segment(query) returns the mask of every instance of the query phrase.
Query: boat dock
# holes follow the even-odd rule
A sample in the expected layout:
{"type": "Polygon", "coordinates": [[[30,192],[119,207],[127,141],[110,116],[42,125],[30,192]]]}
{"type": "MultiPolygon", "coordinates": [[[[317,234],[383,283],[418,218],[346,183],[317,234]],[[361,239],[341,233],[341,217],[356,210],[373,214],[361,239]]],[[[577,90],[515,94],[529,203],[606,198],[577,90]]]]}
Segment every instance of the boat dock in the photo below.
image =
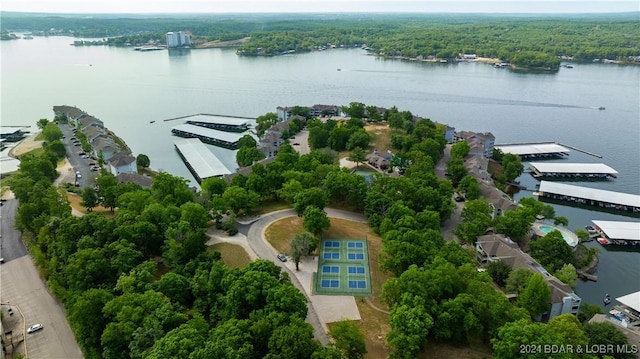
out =
{"type": "Polygon", "coordinates": [[[204,179],[212,177],[221,177],[225,175],[231,174],[231,172],[198,138],[186,138],[174,141],[175,148],[187,167],[194,176],[198,183],[201,183],[204,179]]]}
{"type": "Polygon", "coordinates": [[[599,234],[601,236],[609,240],[610,244],[623,245],[634,245],[632,246],[640,245],[640,222],[607,221],[596,220],[592,220],[595,229],[599,234]]]}
{"type": "Polygon", "coordinates": [[[618,173],[616,170],[602,163],[561,163],[557,162],[551,163],[535,162],[531,162],[529,167],[533,177],[551,179],[560,178],[565,179],[569,178],[580,179],[601,179],[616,178],[618,173]]]}
{"type": "Polygon", "coordinates": [[[249,121],[248,119],[233,117],[226,117],[214,115],[200,114],[189,116],[183,118],[186,122],[188,124],[224,131],[233,132],[246,132],[249,128],[249,121]]]}
{"type": "Polygon", "coordinates": [[[632,212],[633,213],[640,213],[640,195],[630,194],[571,185],[542,180],[540,184],[538,191],[533,193],[542,198],[548,198],[556,200],[565,201],[607,209],[632,212]]]}
{"type": "Polygon", "coordinates": [[[199,139],[203,142],[209,144],[233,150],[237,149],[240,138],[246,134],[234,132],[227,132],[191,124],[180,124],[182,125],[173,126],[171,132],[175,135],[186,138],[195,138],[199,139]]]}
{"type": "Polygon", "coordinates": [[[523,159],[527,159],[531,158],[542,159],[546,158],[550,159],[555,158],[562,158],[569,155],[570,150],[566,147],[553,142],[543,142],[541,143],[532,143],[506,144],[494,145],[494,148],[501,150],[504,153],[509,153],[519,155],[523,159]]]}
{"type": "Polygon", "coordinates": [[[255,120],[255,118],[245,117],[239,116],[223,115],[215,114],[200,113],[196,114],[190,115],[176,117],[163,120],[165,122],[177,120],[184,119],[191,117],[202,116],[208,116],[221,118],[234,119],[255,120]]]}

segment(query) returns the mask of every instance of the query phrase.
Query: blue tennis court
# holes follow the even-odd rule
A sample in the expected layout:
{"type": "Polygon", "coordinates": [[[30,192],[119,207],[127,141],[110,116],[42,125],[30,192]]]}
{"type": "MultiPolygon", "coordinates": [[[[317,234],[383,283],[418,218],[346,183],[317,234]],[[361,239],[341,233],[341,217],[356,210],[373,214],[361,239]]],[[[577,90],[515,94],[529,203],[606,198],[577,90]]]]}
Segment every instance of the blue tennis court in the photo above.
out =
{"type": "Polygon", "coordinates": [[[363,266],[349,266],[348,269],[348,273],[351,274],[364,274],[365,272],[365,267],[363,266]]]}
{"type": "Polygon", "coordinates": [[[362,242],[348,242],[348,248],[363,248],[364,243],[362,242]]]}
{"type": "Polygon", "coordinates": [[[367,288],[366,281],[364,280],[349,280],[348,283],[348,287],[351,289],[365,289],[367,288]]]}
{"type": "Polygon", "coordinates": [[[348,259],[351,260],[364,260],[364,254],[362,253],[348,253],[348,259]]]}
{"type": "Polygon", "coordinates": [[[338,273],[340,272],[339,268],[340,270],[339,266],[331,266],[326,265],[322,266],[322,272],[325,273],[338,273]]]}
{"type": "Polygon", "coordinates": [[[340,253],[338,252],[329,253],[325,252],[323,255],[323,259],[328,260],[336,260],[340,259],[340,253]]]}
{"type": "Polygon", "coordinates": [[[340,248],[340,241],[327,241],[324,243],[324,247],[327,248],[340,248]]]}
{"type": "Polygon", "coordinates": [[[336,279],[332,280],[322,280],[321,283],[321,287],[324,288],[339,288],[340,286],[340,280],[336,279]]]}

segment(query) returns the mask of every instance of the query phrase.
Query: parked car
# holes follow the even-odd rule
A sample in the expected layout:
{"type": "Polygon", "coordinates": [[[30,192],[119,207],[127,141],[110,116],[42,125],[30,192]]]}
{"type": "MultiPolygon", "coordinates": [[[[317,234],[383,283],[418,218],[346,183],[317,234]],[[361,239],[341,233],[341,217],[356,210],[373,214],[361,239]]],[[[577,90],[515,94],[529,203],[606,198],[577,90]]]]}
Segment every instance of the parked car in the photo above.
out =
{"type": "Polygon", "coordinates": [[[34,333],[38,331],[43,329],[43,325],[41,324],[35,324],[33,325],[27,329],[27,333],[29,334],[34,333]]]}
{"type": "Polygon", "coordinates": [[[277,256],[278,259],[283,262],[287,262],[287,259],[285,255],[281,253],[280,252],[277,256]]]}

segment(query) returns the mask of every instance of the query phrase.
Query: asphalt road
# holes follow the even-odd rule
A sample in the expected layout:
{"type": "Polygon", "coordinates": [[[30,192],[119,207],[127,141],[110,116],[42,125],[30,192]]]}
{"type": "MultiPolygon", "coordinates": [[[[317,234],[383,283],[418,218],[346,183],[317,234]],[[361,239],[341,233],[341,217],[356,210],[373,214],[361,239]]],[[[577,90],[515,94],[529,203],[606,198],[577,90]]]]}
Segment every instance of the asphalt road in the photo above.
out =
{"type": "Polygon", "coordinates": [[[48,291],[22,241],[20,233],[12,227],[17,207],[17,200],[12,199],[6,201],[0,210],[2,216],[1,225],[3,254],[5,261],[0,267],[0,301],[3,305],[3,309],[9,305],[14,309],[14,315],[9,323],[13,327],[5,327],[5,331],[13,330],[14,336],[18,333],[24,333],[25,342],[16,348],[16,353],[26,353],[30,359],[49,358],[83,358],[82,354],[69,325],[66,319],[64,310],[48,291]],[[31,334],[26,334],[26,328],[37,323],[43,324],[44,330],[31,334]]]}
{"type": "Polygon", "coordinates": [[[18,205],[18,201],[14,199],[7,199],[0,208],[0,258],[4,258],[5,263],[27,255],[29,253],[21,239],[21,233],[14,228],[15,216],[18,205]]]}

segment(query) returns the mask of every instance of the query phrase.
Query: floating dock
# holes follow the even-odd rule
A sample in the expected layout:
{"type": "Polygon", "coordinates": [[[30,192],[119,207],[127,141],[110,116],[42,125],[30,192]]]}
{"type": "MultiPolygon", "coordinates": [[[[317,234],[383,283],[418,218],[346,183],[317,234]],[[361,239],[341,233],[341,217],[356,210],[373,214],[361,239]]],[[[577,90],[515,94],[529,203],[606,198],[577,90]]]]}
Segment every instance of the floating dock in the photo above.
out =
{"type": "Polygon", "coordinates": [[[198,126],[191,124],[180,124],[182,125],[173,126],[171,132],[175,135],[186,138],[195,138],[199,139],[203,142],[209,144],[233,150],[238,149],[238,142],[246,133],[229,132],[221,131],[209,128],[198,126]]]}
{"type": "Polygon", "coordinates": [[[596,231],[598,231],[600,235],[608,239],[611,244],[624,245],[640,245],[640,222],[609,221],[593,220],[596,231]]]}
{"type": "Polygon", "coordinates": [[[197,114],[181,118],[188,124],[224,131],[233,132],[244,132],[248,130],[250,124],[249,119],[243,118],[224,116],[205,114],[197,114]]]}
{"type": "Polygon", "coordinates": [[[533,177],[538,178],[544,178],[549,179],[560,178],[564,179],[568,178],[583,179],[601,179],[616,178],[618,173],[616,170],[602,163],[553,163],[531,162],[530,167],[533,177]]]}
{"type": "Polygon", "coordinates": [[[174,146],[187,167],[194,176],[196,180],[200,183],[205,179],[212,177],[220,177],[231,173],[223,163],[197,138],[190,138],[186,139],[181,139],[174,141],[174,146]]]}
{"type": "Polygon", "coordinates": [[[562,158],[569,155],[570,150],[566,147],[553,142],[546,142],[542,143],[533,143],[511,144],[494,145],[494,148],[501,150],[504,153],[509,153],[519,155],[522,159],[533,158],[562,158]]]}
{"type": "Polygon", "coordinates": [[[540,184],[537,195],[544,198],[548,198],[556,200],[572,202],[580,204],[615,210],[626,211],[634,213],[640,213],[640,195],[629,194],[624,193],[597,189],[547,181],[543,180],[540,184]]]}

